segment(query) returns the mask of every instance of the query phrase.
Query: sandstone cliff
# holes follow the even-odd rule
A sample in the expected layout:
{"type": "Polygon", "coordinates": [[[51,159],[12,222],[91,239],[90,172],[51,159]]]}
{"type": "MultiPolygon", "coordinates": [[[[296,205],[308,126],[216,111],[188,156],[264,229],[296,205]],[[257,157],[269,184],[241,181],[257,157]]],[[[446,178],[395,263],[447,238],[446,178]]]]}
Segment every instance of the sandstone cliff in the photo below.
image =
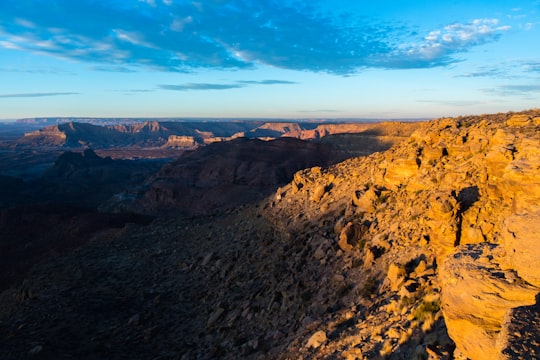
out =
{"type": "MultiPolygon", "coordinates": [[[[508,359],[516,354],[516,337],[520,337],[525,347],[520,350],[521,356],[538,356],[538,322],[519,328],[526,320],[522,317],[536,309],[536,296],[540,291],[539,247],[540,185],[540,112],[532,111],[520,114],[503,114],[432,121],[414,133],[409,140],[384,153],[377,153],[365,158],[354,158],[329,168],[313,168],[297,172],[292,183],[279,189],[267,206],[270,218],[294,234],[301,233],[317,248],[326,242],[337,244],[342,252],[360,256],[364,277],[373,276],[376,280],[376,296],[388,299],[386,306],[406,317],[427,302],[433,304],[433,320],[440,315],[439,304],[450,336],[457,345],[456,355],[476,359],[508,359]],[[320,236],[316,229],[326,223],[334,223],[334,235],[320,236]],[[417,299],[410,305],[410,298],[417,299]]],[[[404,322],[397,317],[389,323],[382,337],[386,354],[399,352],[403,340],[398,335],[404,322]]],[[[345,352],[352,344],[339,344],[345,352]]],[[[429,331],[430,325],[416,323],[429,331]]]]}

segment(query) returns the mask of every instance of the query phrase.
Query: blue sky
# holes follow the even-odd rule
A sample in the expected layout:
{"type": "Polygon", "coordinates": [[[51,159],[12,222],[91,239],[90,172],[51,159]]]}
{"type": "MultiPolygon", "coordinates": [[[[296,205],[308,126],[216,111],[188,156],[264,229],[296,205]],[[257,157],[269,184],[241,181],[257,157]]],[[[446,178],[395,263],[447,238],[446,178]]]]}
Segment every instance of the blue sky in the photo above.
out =
{"type": "Polygon", "coordinates": [[[461,1],[365,1],[335,0],[288,1],[282,0],[198,0],[0,0],[0,118],[7,119],[42,116],[163,117],[370,118],[422,118],[511,111],[540,107],[540,0],[520,1],[461,1]]]}

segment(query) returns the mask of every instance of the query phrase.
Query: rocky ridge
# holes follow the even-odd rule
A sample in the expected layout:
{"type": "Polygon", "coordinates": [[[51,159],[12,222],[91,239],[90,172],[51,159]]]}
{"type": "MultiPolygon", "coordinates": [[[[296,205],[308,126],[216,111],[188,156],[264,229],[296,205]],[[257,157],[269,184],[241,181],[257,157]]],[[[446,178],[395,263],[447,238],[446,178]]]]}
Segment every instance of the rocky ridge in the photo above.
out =
{"type": "MultiPolygon", "coordinates": [[[[276,188],[290,181],[296,171],[314,166],[326,166],[340,162],[349,157],[369,154],[388,149],[394,144],[404,141],[420,124],[387,123],[372,127],[369,133],[349,133],[323,136],[323,138],[306,141],[289,136],[285,136],[270,140],[251,139],[242,137],[225,142],[216,142],[185,153],[180,157],[166,165],[138,191],[130,191],[136,196],[130,196],[126,193],[117,195],[105,208],[121,211],[144,212],[152,214],[168,212],[172,212],[194,215],[201,215],[229,209],[260,200],[274,192],[276,188]],[[133,201],[125,201],[126,197],[133,201]]],[[[271,124],[276,129],[286,131],[291,124],[281,124],[271,124]]],[[[347,130],[346,125],[340,124],[335,131],[347,130]]]]}
{"type": "Polygon", "coordinates": [[[268,140],[284,137],[291,137],[304,140],[321,138],[330,135],[340,134],[361,133],[367,136],[375,137],[379,136],[400,137],[406,136],[418,126],[416,122],[350,123],[321,124],[310,122],[285,122],[242,121],[188,122],[147,121],[142,123],[133,123],[101,126],[87,123],[68,122],[49,126],[27,133],[17,141],[17,146],[22,147],[34,146],[54,148],[92,148],[97,149],[127,147],[139,147],[146,148],[157,147],[191,149],[207,144],[233,140],[241,137],[268,140]]]}
{"type": "MultiPolygon", "coordinates": [[[[269,217],[293,233],[302,233],[317,248],[326,242],[338,244],[340,251],[360,257],[365,278],[374,277],[377,297],[387,299],[383,306],[389,311],[399,308],[404,317],[410,316],[427,302],[433,304],[433,320],[442,315],[449,334],[457,346],[456,357],[510,359],[513,333],[519,334],[521,343],[530,345],[519,353],[534,357],[540,356],[538,345],[538,321],[516,332],[516,326],[526,319],[520,319],[520,308],[537,309],[536,296],[539,292],[538,243],[540,236],[538,225],[540,191],[540,119],[538,110],[527,113],[445,119],[431,122],[414,133],[409,140],[384,153],[377,153],[365,158],[354,158],[327,169],[313,168],[296,173],[292,183],[278,190],[268,207],[269,217]],[[328,222],[334,225],[333,238],[321,239],[316,231],[305,234],[306,230],[328,222]]],[[[388,321],[383,348],[389,354],[395,354],[401,350],[400,336],[393,336],[403,325],[403,321],[388,321]]],[[[430,330],[424,321],[423,329],[430,330]]]]}
{"type": "Polygon", "coordinates": [[[539,358],[538,249],[540,111],[517,113],[435,120],[420,127],[411,137],[385,152],[349,159],[336,165],[304,169],[260,205],[239,207],[210,217],[190,218],[175,217],[158,219],[148,226],[127,226],[121,231],[96,236],[92,244],[36,267],[23,285],[0,295],[0,351],[7,360],[29,356],[46,358],[317,359],[480,359],[539,358]]]}

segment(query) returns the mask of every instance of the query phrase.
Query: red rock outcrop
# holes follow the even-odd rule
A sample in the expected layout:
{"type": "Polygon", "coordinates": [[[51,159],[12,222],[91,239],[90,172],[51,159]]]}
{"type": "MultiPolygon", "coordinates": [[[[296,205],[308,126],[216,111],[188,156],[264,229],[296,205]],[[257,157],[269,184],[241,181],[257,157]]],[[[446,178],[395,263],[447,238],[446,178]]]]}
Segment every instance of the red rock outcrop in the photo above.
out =
{"type": "Polygon", "coordinates": [[[342,134],[361,134],[367,137],[388,137],[393,139],[407,136],[418,127],[419,123],[412,122],[408,123],[349,123],[321,124],[314,122],[277,122],[241,121],[185,122],[147,121],[142,123],[132,123],[102,126],[86,123],[68,122],[50,126],[28,133],[16,143],[20,146],[58,147],[71,148],[90,147],[96,149],[123,147],[179,147],[185,143],[187,149],[216,142],[227,141],[242,137],[269,140],[281,137],[290,137],[307,140],[312,139],[318,139],[329,135],[342,134]]]}

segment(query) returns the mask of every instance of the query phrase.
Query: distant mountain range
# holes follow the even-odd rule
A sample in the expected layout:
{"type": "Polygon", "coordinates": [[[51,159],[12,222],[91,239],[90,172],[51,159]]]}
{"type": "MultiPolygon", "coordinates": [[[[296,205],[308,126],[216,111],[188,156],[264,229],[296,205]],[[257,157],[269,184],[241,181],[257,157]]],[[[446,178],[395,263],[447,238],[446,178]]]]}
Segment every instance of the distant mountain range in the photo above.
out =
{"type": "MultiPolygon", "coordinates": [[[[142,123],[151,121],[164,122],[249,122],[253,121],[258,122],[315,122],[319,123],[334,122],[381,122],[381,119],[373,118],[348,118],[330,119],[308,118],[299,119],[269,118],[207,118],[203,117],[185,118],[176,117],[164,118],[135,118],[113,117],[108,118],[86,117],[36,117],[34,118],[25,118],[13,120],[0,120],[0,123],[5,122],[20,124],[33,125],[42,127],[52,125],[73,122],[84,123],[88,123],[96,125],[112,125],[142,123]]],[[[427,120],[427,118],[417,119],[398,118],[391,121],[404,121],[427,120]]]]}
{"type": "Polygon", "coordinates": [[[150,121],[111,125],[97,125],[87,122],[69,122],[46,126],[37,130],[27,132],[17,142],[18,146],[69,148],[91,148],[98,149],[128,147],[148,148],[152,147],[179,148],[188,149],[211,143],[232,140],[238,138],[254,138],[268,140],[284,137],[289,137],[306,140],[317,139],[330,135],[353,133],[362,133],[368,136],[403,136],[403,127],[394,122],[372,123],[345,122],[341,123],[256,121],[150,121]]]}

